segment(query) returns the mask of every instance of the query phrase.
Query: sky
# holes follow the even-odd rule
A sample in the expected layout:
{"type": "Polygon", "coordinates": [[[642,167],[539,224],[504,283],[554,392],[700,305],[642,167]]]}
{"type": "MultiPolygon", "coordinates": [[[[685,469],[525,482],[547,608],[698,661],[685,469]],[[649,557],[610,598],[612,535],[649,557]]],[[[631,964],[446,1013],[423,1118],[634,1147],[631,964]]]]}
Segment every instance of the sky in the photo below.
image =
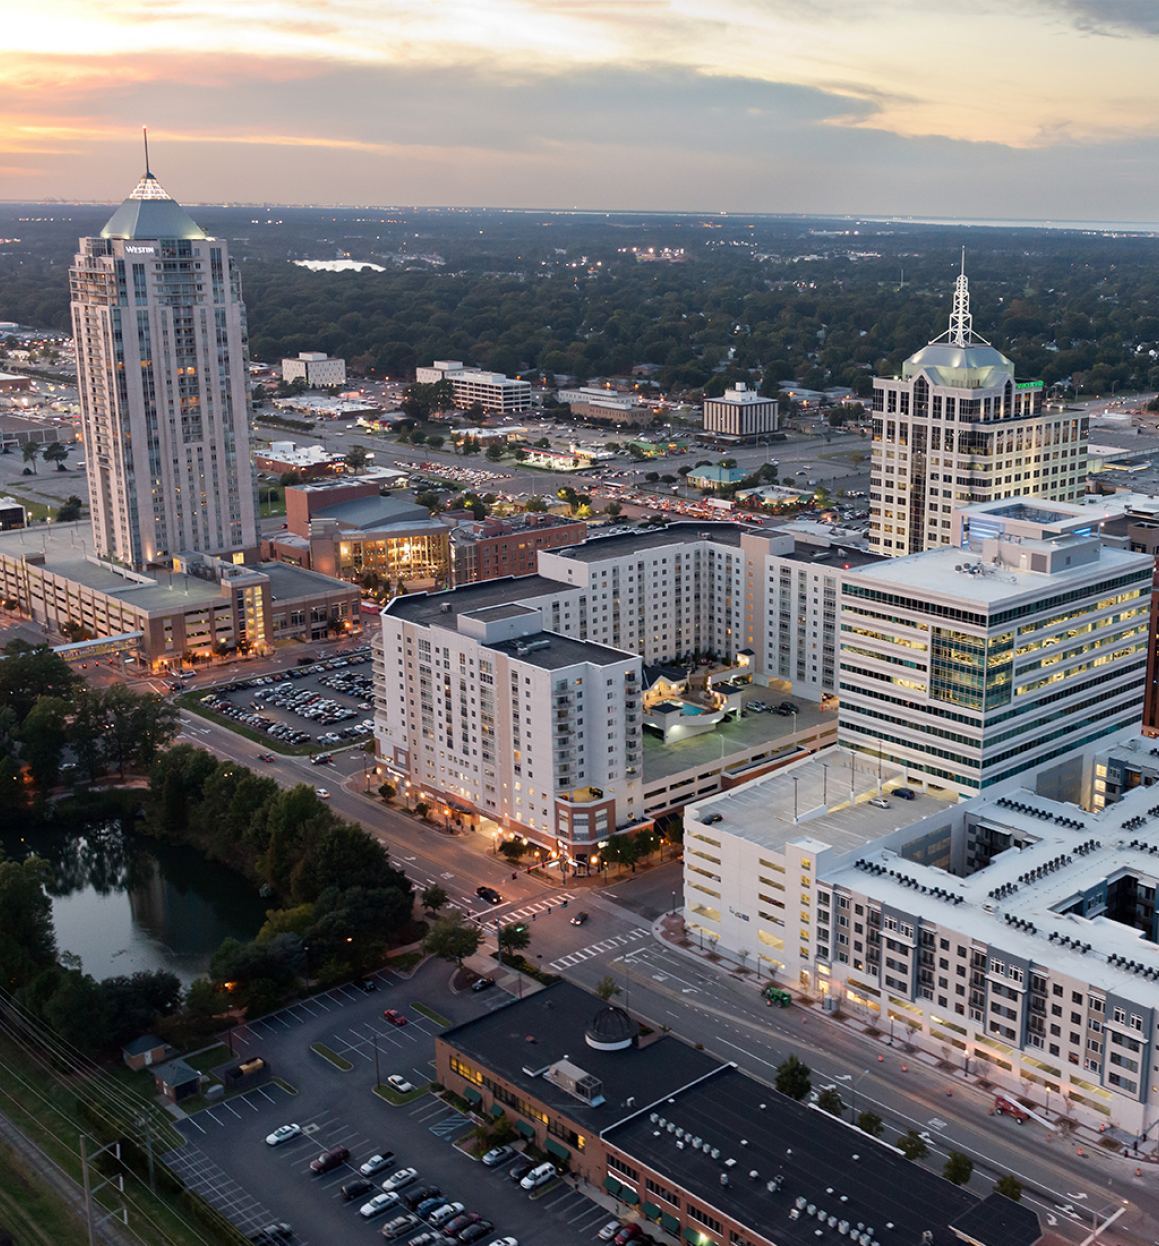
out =
{"type": "Polygon", "coordinates": [[[1154,0],[520,0],[38,0],[15,7],[5,22],[0,74],[0,199],[117,201],[130,190],[141,170],[140,127],[150,128],[153,169],[170,192],[182,201],[434,205],[909,215],[966,218],[1159,221],[1159,4],[1154,0]]]}

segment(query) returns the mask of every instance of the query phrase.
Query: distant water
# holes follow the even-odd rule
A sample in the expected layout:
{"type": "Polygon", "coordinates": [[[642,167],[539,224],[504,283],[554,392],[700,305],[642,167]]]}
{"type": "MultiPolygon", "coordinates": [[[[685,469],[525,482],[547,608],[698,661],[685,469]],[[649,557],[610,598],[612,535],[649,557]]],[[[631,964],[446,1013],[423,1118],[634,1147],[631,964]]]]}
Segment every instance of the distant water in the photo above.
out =
{"type": "Polygon", "coordinates": [[[996,218],[956,218],[883,216],[856,217],[857,220],[884,224],[911,224],[984,228],[1051,230],[1121,234],[1159,234],[1159,221],[1052,220],[1048,219],[1039,220],[996,218]]]}

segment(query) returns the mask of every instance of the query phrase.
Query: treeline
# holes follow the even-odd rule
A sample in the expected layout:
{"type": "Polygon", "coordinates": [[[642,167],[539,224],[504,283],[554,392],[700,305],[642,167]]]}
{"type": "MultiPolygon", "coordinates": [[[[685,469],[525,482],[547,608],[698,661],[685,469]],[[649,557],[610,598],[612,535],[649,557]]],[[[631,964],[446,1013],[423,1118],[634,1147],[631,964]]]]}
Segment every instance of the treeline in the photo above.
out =
{"type": "Polygon", "coordinates": [[[0,816],[16,822],[42,810],[43,798],[65,778],[92,783],[111,773],[123,779],[129,771],[145,771],[177,732],[179,714],[173,705],[152,693],[137,693],[120,684],[102,688],[89,685],[50,648],[15,642],[7,647],[0,662],[0,816]]]}
{"type": "Polygon", "coordinates": [[[177,746],[161,755],[152,768],[145,826],[152,835],[192,845],[248,878],[273,900],[264,927],[249,944],[227,939],[212,961],[209,986],[198,987],[193,1002],[200,1009],[219,1007],[226,1000],[255,1014],[276,1005],[295,991],[300,979],[338,981],[381,963],[387,950],[414,935],[412,887],[405,875],[392,865],[384,847],[363,829],[336,816],[308,784],[284,790],[273,780],[189,746],[177,746]]]}

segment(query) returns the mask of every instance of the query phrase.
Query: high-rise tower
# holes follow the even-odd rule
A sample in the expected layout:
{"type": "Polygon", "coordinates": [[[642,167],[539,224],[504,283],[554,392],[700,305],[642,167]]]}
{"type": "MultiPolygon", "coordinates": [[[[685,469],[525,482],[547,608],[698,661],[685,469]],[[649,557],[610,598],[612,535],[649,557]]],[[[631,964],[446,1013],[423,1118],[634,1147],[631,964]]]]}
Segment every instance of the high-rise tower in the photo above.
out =
{"type": "Polygon", "coordinates": [[[209,237],[160,185],[147,164],[139,183],[96,237],[82,238],[70,274],[72,318],[77,354],[81,416],[95,545],[99,554],[134,569],[160,563],[183,551],[235,555],[257,546],[256,490],[251,466],[247,334],[240,279],[225,242],[209,237]]]}
{"type": "Polygon", "coordinates": [[[1013,362],[974,332],[963,252],[963,268],[955,283],[953,308],[947,330],[905,361],[900,377],[875,378],[873,394],[873,438],[870,498],[870,541],[875,552],[897,557],[944,545],[950,542],[951,512],[955,507],[1026,494],[1066,502],[1083,497],[1087,471],[1087,416],[1075,411],[1043,409],[1043,381],[1016,382],[1013,362]]]}

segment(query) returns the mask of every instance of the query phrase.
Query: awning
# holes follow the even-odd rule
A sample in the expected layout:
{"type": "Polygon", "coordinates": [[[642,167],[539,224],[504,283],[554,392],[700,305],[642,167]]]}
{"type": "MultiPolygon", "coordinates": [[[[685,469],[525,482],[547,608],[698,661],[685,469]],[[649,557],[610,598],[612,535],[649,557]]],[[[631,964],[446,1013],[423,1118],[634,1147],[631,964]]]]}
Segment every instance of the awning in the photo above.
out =
{"type": "Polygon", "coordinates": [[[466,1087],[463,1093],[465,1099],[469,1102],[476,1105],[482,1103],[482,1096],[480,1092],[473,1087],[466,1087]]]}
{"type": "Polygon", "coordinates": [[[619,1181],[609,1174],[605,1176],[604,1183],[604,1187],[607,1192],[615,1196],[618,1196],[622,1187],[619,1181]]]}
{"type": "Polygon", "coordinates": [[[490,1110],[490,1116],[495,1119],[503,1117],[505,1113],[502,1105],[494,1102],[490,1110]]]}
{"type": "Polygon", "coordinates": [[[644,1202],[642,1209],[643,1213],[646,1218],[655,1220],[659,1218],[661,1214],[661,1210],[656,1204],[649,1202],[644,1202]]]}
{"type": "Polygon", "coordinates": [[[677,1216],[662,1210],[660,1218],[661,1225],[665,1230],[674,1235],[679,1234],[680,1228],[680,1223],[677,1216]]]}
{"type": "Polygon", "coordinates": [[[635,1205],[639,1203],[640,1199],[637,1192],[626,1186],[622,1186],[619,1197],[626,1203],[630,1205],[635,1205]]]}
{"type": "Polygon", "coordinates": [[[546,1151],[566,1161],[570,1161],[571,1157],[570,1151],[565,1147],[551,1138],[546,1139],[546,1151]]]}
{"type": "Polygon", "coordinates": [[[528,1139],[535,1139],[535,1128],[529,1123],[525,1121],[520,1121],[516,1122],[516,1130],[528,1139]]]}

